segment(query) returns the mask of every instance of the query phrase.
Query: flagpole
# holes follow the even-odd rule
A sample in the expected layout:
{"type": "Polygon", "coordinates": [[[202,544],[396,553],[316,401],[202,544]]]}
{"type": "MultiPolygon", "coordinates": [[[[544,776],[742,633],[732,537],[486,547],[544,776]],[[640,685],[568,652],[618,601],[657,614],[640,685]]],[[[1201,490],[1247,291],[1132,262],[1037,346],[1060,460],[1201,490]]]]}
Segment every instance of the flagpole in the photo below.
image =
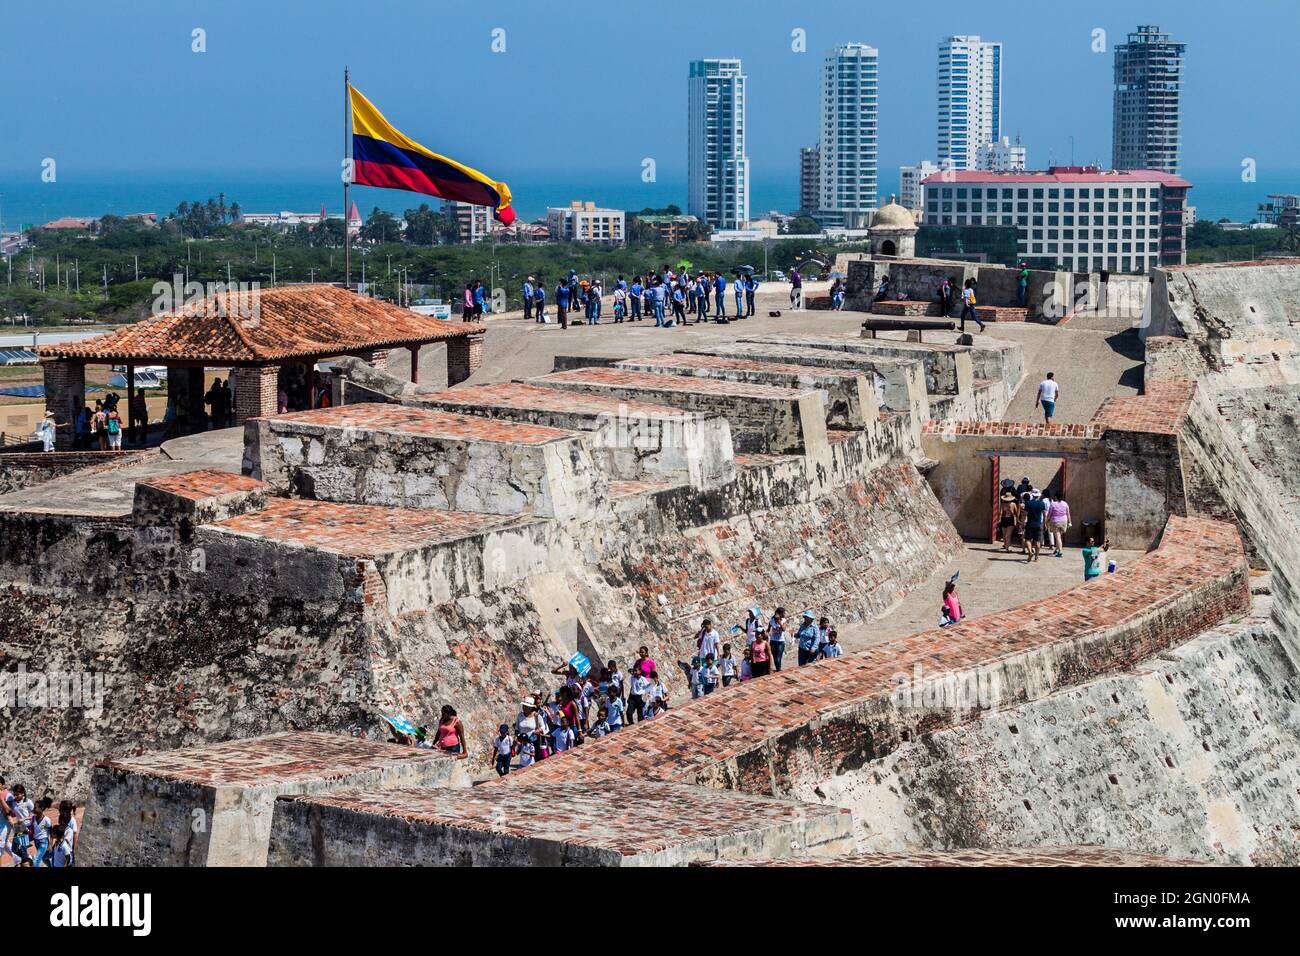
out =
{"type": "MultiPolygon", "coordinates": [[[[345,238],[345,287],[350,286],[350,240],[349,217],[349,187],[352,174],[352,170],[345,167],[346,174],[344,178],[343,191],[343,215],[345,238]]],[[[345,65],[344,78],[344,157],[345,161],[349,158],[351,134],[349,119],[349,76],[348,69],[345,65]]]]}

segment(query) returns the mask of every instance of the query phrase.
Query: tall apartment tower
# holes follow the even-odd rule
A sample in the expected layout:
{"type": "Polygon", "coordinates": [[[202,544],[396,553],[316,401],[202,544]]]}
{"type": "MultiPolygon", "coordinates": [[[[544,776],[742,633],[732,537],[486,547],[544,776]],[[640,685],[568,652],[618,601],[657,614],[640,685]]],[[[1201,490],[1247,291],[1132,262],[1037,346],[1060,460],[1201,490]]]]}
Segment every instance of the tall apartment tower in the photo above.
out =
{"type": "Polygon", "coordinates": [[[878,50],[861,43],[839,45],[826,55],[823,66],[821,126],[819,147],[820,183],[819,221],[824,225],[866,229],[878,204],[877,160],[878,106],[878,50]]]}
{"type": "Polygon", "coordinates": [[[1115,46],[1114,68],[1113,165],[1116,169],[1149,169],[1175,174],[1178,166],[1180,139],[1180,97],[1182,61],[1185,44],[1176,42],[1153,25],[1144,25],[1128,35],[1126,43],[1115,46]]]}
{"type": "Polygon", "coordinates": [[[820,202],[820,151],[818,146],[800,148],[800,195],[799,212],[805,215],[815,216],[820,202]]]}
{"type": "Polygon", "coordinates": [[[975,168],[979,148],[1001,139],[1001,87],[1002,43],[983,42],[979,36],[953,36],[939,43],[938,70],[938,159],[940,168],[962,170],[975,168]]]}
{"type": "Polygon", "coordinates": [[[704,59],[690,63],[688,86],[688,211],[716,229],[736,229],[749,219],[749,164],[745,149],[745,97],[746,79],[739,59],[704,59]]]}

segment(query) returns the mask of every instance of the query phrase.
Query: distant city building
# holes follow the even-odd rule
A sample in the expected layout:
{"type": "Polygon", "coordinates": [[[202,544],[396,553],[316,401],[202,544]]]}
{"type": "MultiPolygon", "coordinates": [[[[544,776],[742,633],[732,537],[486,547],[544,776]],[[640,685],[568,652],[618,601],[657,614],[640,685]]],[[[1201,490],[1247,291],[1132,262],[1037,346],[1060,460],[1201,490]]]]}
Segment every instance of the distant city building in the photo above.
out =
{"type": "Polygon", "coordinates": [[[691,231],[701,221],[694,215],[637,215],[636,220],[651,227],[654,231],[656,240],[669,245],[687,241],[691,238],[691,231]]]}
{"type": "Polygon", "coordinates": [[[938,50],[938,160],[941,168],[960,170],[976,168],[979,147],[1001,140],[1001,43],[982,41],[979,36],[952,36],[940,43],[938,50]]]}
{"type": "Polygon", "coordinates": [[[820,199],[820,152],[817,146],[800,148],[800,190],[799,213],[806,215],[815,215],[820,199]]]}
{"type": "Polygon", "coordinates": [[[1180,140],[1180,97],[1182,60],[1185,44],[1173,41],[1156,26],[1144,25],[1128,35],[1128,43],[1116,45],[1114,60],[1113,166],[1118,169],[1153,169],[1173,174],[1178,170],[1180,140]]]}
{"type": "Polygon", "coordinates": [[[704,59],[690,63],[688,85],[688,211],[717,229],[733,229],[749,219],[749,164],[745,147],[746,78],[739,59],[704,59]]]}
{"type": "Polygon", "coordinates": [[[1189,228],[1195,225],[1197,221],[1196,207],[1190,204],[1185,207],[1184,216],[1184,225],[1189,228]]]}
{"type": "Polygon", "coordinates": [[[99,219],[92,217],[88,218],[80,217],[62,217],[46,223],[39,228],[44,230],[57,231],[85,231],[93,229],[99,219]]]}
{"type": "Polygon", "coordinates": [[[1270,194],[1265,202],[1258,204],[1258,217],[1261,222],[1272,225],[1288,228],[1295,226],[1300,222],[1300,195],[1288,194],[1270,194]]]}
{"type": "Polygon", "coordinates": [[[774,238],[780,233],[781,223],[773,219],[765,218],[746,221],[742,226],[743,230],[756,234],[763,238],[774,238]]]}
{"type": "Polygon", "coordinates": [[[1103,271],[1143,274],[1154,267],[1186,264],[1186,204],[1191,183],[1171,174],[1150,170],[1104,172],[1093,166],[1056,166],[1044,171],[1001,173],[985,171],[947,171],[925,179],[925,224],[947,226],[1015,226],[1018,230],[1018,256],[1078,272],[1103,271]]]}
{"type": "Polygon", "coordinates": [[[464,244],[472,244],[487,238],[494,230],[495,221],[490,207],[454,201],[445,201],[442,208],[442,214],[447,221],[454,224],[458,242],[464,244]]]}
{"type": "Polygon", "coordinates": [[[323,205],[319,212],[308,213],[287,211],[272,213],[246,212],[241,214],[240,223],[247,225],[254,225],[275,228],[293,228],[303,224],[313,226],[323,222],[328,218],[323,205]]]}
{"type": "Polygon", "coordinates": [[[572,201],[568,207],[548,208],[547,225],[550,237],[556,240],[595,243],[622,244],[625,240],[625,214],[623,210],[600,208],[592,202],[572,201]]]}
{"type": "Polygon", "coordinates": [[[851,228],[866,228],[877,205],[878,50],[861,42],[839,45],[825,56],[822,74],[821,123],[818,219],[823,225],[851,228]]]}
{"type": "Polygon", "coordinates": [[[939,171],[939,167],[927,160],[922,160],[918,165],[900,167],[899,196],[898,200],[899,204],[913,211],[918,211],[922,210],[923,192],[921,185],[923,180],[939,171]]]}
{"type": "Polygon", "coordinates": [[[976,168],[985,171],[1007,172],[1022,171],[1027,168],[1026,157],[1026,148],[1019,143],[1011,144],[1009,137],[1004,136],[1000,140],[982,145],[977,152],[976,168]]]}

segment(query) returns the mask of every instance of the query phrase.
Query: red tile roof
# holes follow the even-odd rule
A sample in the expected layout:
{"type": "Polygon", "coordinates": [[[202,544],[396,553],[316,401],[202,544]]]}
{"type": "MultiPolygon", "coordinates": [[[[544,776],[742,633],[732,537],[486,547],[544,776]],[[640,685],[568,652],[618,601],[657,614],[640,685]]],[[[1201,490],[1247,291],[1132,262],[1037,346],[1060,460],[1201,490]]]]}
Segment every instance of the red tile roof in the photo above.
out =
{"type": "Polygon", "coordinates": [[[959,184],[1038,184],[1131,185],[1137,183],[1155,183],[1172,188],[1190,188],[1194,184],[1180,177],[1157,170],[1129,170],[1089,171],[1082,167],[1055,167],[1047,171],[1001,172],[977,170],[945,170],[922,179],[922,185],[959,184]]]}
{"type": "Polygon", "coordinates": [[[305,284],[221,293],[116,331],[75,342],[54,344],[38,349],[42,357],[134,362],[201,361],[210,363],[261,364],[349,353],[362,350],[433,342],[485,333],[484,326],[436,320],[331,284],[305,284]]]}

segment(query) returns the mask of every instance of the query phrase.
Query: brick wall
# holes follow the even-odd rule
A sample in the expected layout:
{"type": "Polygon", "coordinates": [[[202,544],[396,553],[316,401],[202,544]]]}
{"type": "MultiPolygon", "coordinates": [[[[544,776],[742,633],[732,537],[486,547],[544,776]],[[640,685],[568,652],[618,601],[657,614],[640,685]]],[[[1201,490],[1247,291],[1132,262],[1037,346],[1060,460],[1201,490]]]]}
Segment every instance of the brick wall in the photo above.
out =
{"type": "Polygon", "coordinates": [[[273,415],[277,412],[278,365],[252,368],[235,368],[232,373],[234,379],[236,423],[241,423],[251,418],[273,415]]]}
{"type": "Polygon", "coordinates": [[[357,354],[361,359],[377,369],[383,371],[387,371],[389,362],[390,349],[372,349],[363,351],[357,354]]]}
{"type": "Polygon", "coordinates": [[[484,340],[482,334],[447,340],[447,383],[449,387],[468,380],[482,365],[484,358],[484,340]]]}

